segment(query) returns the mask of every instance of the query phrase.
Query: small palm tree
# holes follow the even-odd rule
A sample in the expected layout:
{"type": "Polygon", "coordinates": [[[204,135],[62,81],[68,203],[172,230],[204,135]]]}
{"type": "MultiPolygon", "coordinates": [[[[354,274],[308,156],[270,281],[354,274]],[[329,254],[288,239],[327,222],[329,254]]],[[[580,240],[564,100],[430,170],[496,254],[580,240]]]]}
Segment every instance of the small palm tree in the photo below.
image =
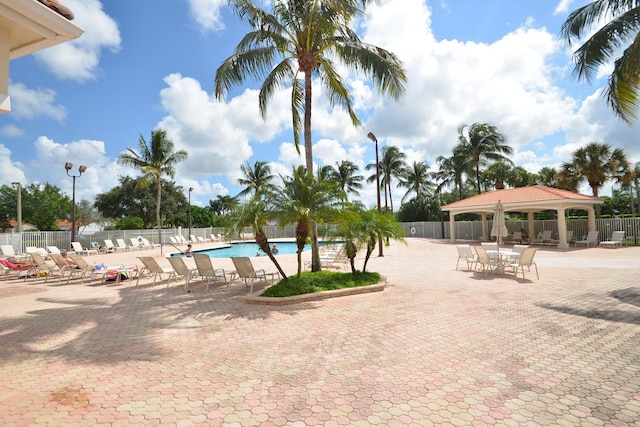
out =
{"type": "Polygon", "coordinates": [[[384,213],[380,215],[376,209],[361,211],[359,220],[351,225],[352,232],[357,245],[362,244],[366,245],[366,252],[362,271],[365,272],[368,261],[375,249],[378,241],[391,238],[400,241],[404,243],[404,230],[391,214],[384,213]]]}
{"type": "Polygon", "coordinates": [[[292,124],[295,145],[300,153],[300,134],[303,130],[306,166],[309,171],[313,170],[311,123],[312,101],[312,76],[318,76],[325,89],[331,105],[345,108],[355,126],[360,125],[348,87],[339,74],[338,60],[347,69],[363,73],[369,77],[378,90],[394,99],[399,99],[404,96],[407,77],[401,62],[394,54],[379,47],[362,42],[352,28],[352,20],[363,15],[365,6],[369,0],[273,0],[271,12],[267,12],[252,0],[230,0],[238,17],[253,28],[237,46],[234,54],[227,58],[216,71],[215,82],[215,94],[218,99],[223,98],[231,88],[242,84],[248,77],[264,79],[259,92],[259,106],[262,117],[266,117],[267,105],[277,91],[290,84],[291,92],[292,124]],[[304,126],[301,117],[301,112],[304,116],[304,126]]]}
{"type": "Polygon", "coordinates": [[[151,141],[148,143],[141,134],[138,141],[140,152],[127,147],[127,151],[118,157],[117,162],[122,165],[132,167],[143,172],[148,179],[155,180],[157,186],[156,203],[156,217],[158,232],[158,242],[162,243],[161,193],[161,186],[162,176],[166,175],[172,178],[176,175],[174,167],[177,163],[186,159],[188,155],[185,150],[174,151],[174,144],[167,136],[165,131],[159,129],[151,132],[151,141]]]}
{"type": "Polygon", "coordinates": [[[505,144],[506,138],[495,126],[488,124],[475,123],[471,125],[462,124],[458,129],[459,151],[466,153],[469,165],[472,165],[475,171],[475,176],[478,194],[482,192],[481,186],[480,167],[484,165],[487,160],[511,163],[513,162],[503,155],[510,155],[513,151],[511,147],[505,144]]]}
{"type": "Polygon", "coordinates": [[[340,162],[336,162],[336,167],[329,166],[331,178],[337,181],[344,194],[345,201],[348,201],[348,194],[350,193],[358,196],[359,192],[358,190],[362,188],[362,184],[363,176],[357,174],[359,168],[352,162],[348,160],[344,160],[340,162]]]}
{"type": "Polygon", "coordinates": [[[574,52],[575,72],[579,79],[590,81],[598,71],[609,66],[613,57],[619,55],[615,60],[604,95],[615,114],[629,124],[637,115],[640,98],[640,76],[639,72],[640,54],[640,5],[637,1],[607,0],[595,0],[573,11],[562,25],[561,35],[570,44],[588,35],[587,40],[574,52]],[[591,34],[593,26],[600,26],[598,30],[591,34]]]}
{"type": "MultiPolygon", "coordinates": [[[[407,166],[405,162],[406,155],[394,146],[384,146],[382,149],[382,154],[379,167],[380,181],[381,191],[384,191],[385,207],[384,211],[389,213],[389,202],[391,206],[391,212],[393,212],[393,206],[391,190],[391,186],[392,178],[399,178],[407,166]]],[[[365,169],[368,170],[374,169],[374,173],[366,179],[369,184],[376,181],[375,171],[376,165],[375,163],[366,165],[365,169]]]]}
{"type": "Polygon", "coordinates": [[[271,247],[263,228],[268,224],[269,220],[273,219],[274,215],[269,209],[265,201],[254,195],[252,198],[238,205],[228,214],[227,233],[231,235],[238,235],[246,227],[250,226],[254,232],[255,240],[261,250],[265,252],[269,258],[273,263],[283,278],[286,279],[287,277],[277,260],[271,251],[271,247]]]}

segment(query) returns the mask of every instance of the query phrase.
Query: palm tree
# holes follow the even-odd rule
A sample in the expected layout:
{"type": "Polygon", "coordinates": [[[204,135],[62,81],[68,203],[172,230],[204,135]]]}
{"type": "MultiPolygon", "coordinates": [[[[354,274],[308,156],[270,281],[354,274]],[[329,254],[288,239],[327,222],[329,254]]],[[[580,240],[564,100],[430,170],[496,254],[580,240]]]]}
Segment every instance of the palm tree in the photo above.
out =
{"type": "Polygon", "coordinates": [[[433,187],[433,185],[430,181],[430,175],[428,171],[429,165],[423,161],[415,161],[411,167],[406,167],[399,179],[399,186],[408,189],[401,200],[402,204],[411,194],[415,194],[415,199],[426,199],[433,187]]]}
{"type": "Polygon", "coordinates": [[[245,186],[245,189],[238,194],[238,197],[242,197],[253,194],[259,197],[266,193],[272,192],[275,188],[275,186],[272,182],[275,177],[271,172],[271,169],[267,162],[261,161],[256,161],[252,168],[249,162],[241,166],[241,172],[243,173],[244,177],[238,179],[238,184],[245,186]]]}
{"type": "Polygon", "coordinates": [[[377,243],[383,239],[387,239],[392,238],[404,242],[405,233],[403,228],[395,219],[392,214],[385,213],[379,214],[376,209],[372,209],[361,212],[359,220],[352,224],[352,232],[357,240],[365,244],[366,250],[362,271],[365,272],[368,261],[375,248],[377,243]]]}
{"type": "Polygon", "coordinates": [[[481,193],[480,167],[486,163],[486,160],[507,162],[512,163],[504,154],[512,154],[512,148],[505,144],[506,137],[498,131],[497,127],[486,123],[475,123],[471,125],[462,124],[458,129],[458,144],[461,151],[466,153],[467,158],[470,164],[474,169],[477,188],[478,193],[481,193]]]}
{"type": "Polygon", "coordinates": [[[443,187],[453,185],[454,189],[458,191],[458,200],[463,200],[463,188],[464,190],[463,175],[467,172],[468,168],[467,157],[460,146],[455,146],[450,157],[439,156],[436,158],[436,162],[439,166],[439,170],[433,175],[439,184],[436,191],[440,194],[443,187]]]}
{"type": "Polygon", "coordinates": [[[537,183],[544,186],[551,187],[558,187],[558,172],[553,168],[547,167],[543,167],[537,174],[537,183]]]}
{"type": "Polygon", "coordinates": [[[337,181],[344,194],[345,201],[348,201],[348,193],[351,193],[357,196],[360,194],[358,190],[362,188],[362,184],[363,176],[357,174],[359,168],[352,162],[348,160],[344,160],[340,162],[336,162],[336,168],[329,166],[330,170],[329,173],[331,178],[337,181]]]}
{"type": "MultiPolygon", "coordinates": [[[[296,222],[296,241],[298,248],[297,255],[299,276],[302,270],[302,261],[301,256],[308,239],[311,238],[312,247],[318,244],[317,236],[312,225],[324,221],[331,221],[339,216],[336,203],[339,196],[339,189],[334,181],[328,180],[320,181],[303,166],[294,169],[291,177],[282,177],[283,187],[278,191],[273,193],[270,198],[275,214],[282,226],[296,222]]],[[[312,251],[312,257],[318,256],[317,260],[312,260],[312,271],[321,271],[319,253],[312,251]]]]}
{"type": "MultiPolygon", "coordinates": [[[[381,188],[384,192],[385,204],[385,212],[389,212],[389,202],[391,206],[391,212],[393,212],[393,205],[391,191],[391,182],[393,177],[398,178],[401,176],[406,167],[405,159],[407,155],[394,146],[384,146],[382,149],[382,154],[379,167],[380,169],[380,184],[381,188]]],[[[373,183],[376,179],[375,171],[376,165],[374,163],[366,165],[365,169],[368,170],[374,169],[374,173],[367,178],[367,183],[373,183]]]]}
{"type": "Polygon", "coordinates": [[[636,117],[640,100],[640,73],[640,5],[638,1],[618,0],[596,0],[573,11],[562,25],[561,36],[570,44],[587,36],[587,40],[574,52],[575,72],[579,79],[590,81],[600,69],[608,67],[613,57],[619,55],[615,60],[608,84],[603,94],[616,115],[629,124],[636,117]],[[593,26],[600,26],[598,30],[591,34],[593,26]]]}
{"type": "Polygon", "coordinates": [[[148,143],[141,134],[138,141],[140,152],[131,148],[127,148],[127,152],[120,155],[117,160],[118,164],[132,167],[143,172],[149,180],[154,180],[157,186],[156,203],[156,217],[158,232],[158,242],[162,243],[161,196],[161,186],[162,176],[166,175],[172,178],[176,175],[174,166],[179,162],[186,159],[188,155],[185,150],[174,151],[174,144],[167,136],[165,131],[159,129],[151,132],[151,141],[148,143]]]}
{"type": "Polygon", "coordinates": [[[485,177],[487,178],[490,183],[494,184],[496,190],[505,188],[505,183],[513,180],[514,176],[514,170],[511,164],[500,161],[490,164],[484,173],[485,177]]]}
{"type": "Polygon", "coordinates": [[[237,235],[243,231],[244,227],[251,226],[255,237],[256,242],[262,251],[264,251],[276,267],[283,279],[288,279],[280,265],[271,251],[271,246],[263,229],[274,216],[273,212],[270,211],[266,202],[257,195],[255,195],[250,199],[239,205],[229,213],[229,219],[227,229],[229,235],[237,235]]]}
{"type": "MultiPolygon", "coordinates": [[[[573,154],[571,164],[566,169],[572,172],[573,176],[579,180],[586,179],[592,191],[593,196],[598,197],[598,191],[601,186],[609,180],[615,180],[621,183],[629,169],[629,163],[623,149],[614,149],[608,144],[593,142],[577,150],[573,154]]],[[[596,204],[596,215],[600,217],[600,205],[596,204]]]]}
{"type": "Polygon", "coordinates": [[[401,62],[394,54],[383,49],[363,42],[352,29],[352,21],[364,14],[364,9],[369,0],[273,0],[270,14],[252,0],[230,0],[238,17],[249,24],[253,30],[246,34],[236,48],[235,53],[225,60],[217,70],[215,78],[215,94],[218,99],[224,98],[231,88],[240,85],[250,77],[263,80],[259,93],[259,106],[261,114],[265,119],[268,104],[275,92],[291,83],[292,123],[296,148],[300,151],[300,134],[303,129],[306,166],[309,171],[313,170],[311,123],[312,101],[312,76],[318,76],[326,91],[331,105],[344,108],[348,113],[354,126],[361,124],[355,112],[349,89],[339,74],[338,61],[347,69],[366,74],[381,93],[397,100],[404,96],[407,77],[401,62]],[[302,111],[304,115],[304,127],[301,120],[302,111]]]}

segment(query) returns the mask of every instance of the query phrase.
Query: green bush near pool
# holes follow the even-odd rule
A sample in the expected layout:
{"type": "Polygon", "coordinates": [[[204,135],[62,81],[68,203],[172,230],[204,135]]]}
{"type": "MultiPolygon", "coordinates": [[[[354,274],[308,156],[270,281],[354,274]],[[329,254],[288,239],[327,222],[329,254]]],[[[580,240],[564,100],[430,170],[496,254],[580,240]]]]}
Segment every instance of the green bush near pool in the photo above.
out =
{"type": "Polygon", "coordinates": [[[292,276],[266,289],[261,296],[268,297],[286,297],[321,292],[331,290],[350,288],[377,284],[380,280],[380,274],[373,272],[360,272],[352,273],[325,271],[319,272],[302,272],[300,276],[292,276]]]}

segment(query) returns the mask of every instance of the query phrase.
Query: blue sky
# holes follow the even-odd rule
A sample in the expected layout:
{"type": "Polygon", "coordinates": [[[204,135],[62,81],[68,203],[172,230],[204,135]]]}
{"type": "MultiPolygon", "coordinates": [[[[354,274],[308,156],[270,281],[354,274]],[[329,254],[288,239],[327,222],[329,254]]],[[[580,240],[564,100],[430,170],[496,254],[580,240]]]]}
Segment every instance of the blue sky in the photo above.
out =
{"type": "MultiPolygon", "coordinates": [[[[276,173],[288,174],[292,166],[305,163],[293,147],[288,91],[277,95],[270,104],[266,122],[258,115],[257,83],[234,90],[224,102],[212,97],[215,69],[229,56],[247,29],[230,13],[225,0],[184,0],[161,2],[146,0],[63,0],[76,13],[74,23],[86,31],[78,40],[10,62],[10,90],[12,113],[0,115],[0,184],[50,182],[70,194],[72,181],[65,173],[64,162],[87,165],[89,169],[77,181],[77,198],[90,200],[118,184],[117,176],[136,174],[116,164],[115,159],[128,147],[136,148],[140,134],[148,141],[152,130],[164,128],[177,147],[189,151],[189,159],[177,166],[176,183],[186,189],[193,186],[192,203],[204,206],[218,195],[235,195],[242,189],[236,185],[242,163],[268,160],[276,173]]],[[[346,74],[364,127],[354,129],[344,111],[329,109],[320,86],[314,86],[314,159],[318,165],[332,164],[348,158],[361,168],[375,160],[374,146],[366,136],[369,131],[375,133],[381,145],[395,145],[407,154],[407,161],[424,160],[433,168],[436,156],[449,155],[457,140],[458,125],[485,121],[500,128],[515,152],[512,160],[532,172],[570,160],[572,151],[590,142],[605,142],[624,149],[633,162],[640,161],[637,125],[629,127],[613,115],[600,95],[608,74],[605,68],[592,83],[577,82],[573,76],[570,50],[558,37],[561,24],[572,10],[587,2],[572,0],[381,0],[379,6],[371,6],[362,22],[355,24],[363,40],[395,52],[405,64],[409,79],[406,98],[398,103],[379,96],[362,76],[346,74]]],[[[361,198],[371,207],[375,202],[375,187],[366,185],[361,198]]],[[[398,202],[404,191],[397,189],[394,198],[398,202]]]]}

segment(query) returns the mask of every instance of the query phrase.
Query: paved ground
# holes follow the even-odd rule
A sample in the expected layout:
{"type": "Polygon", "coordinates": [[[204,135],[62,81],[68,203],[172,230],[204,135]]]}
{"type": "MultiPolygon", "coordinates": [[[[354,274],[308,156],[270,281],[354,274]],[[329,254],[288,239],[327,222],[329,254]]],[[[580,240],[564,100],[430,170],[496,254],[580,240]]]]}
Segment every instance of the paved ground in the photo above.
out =
{"type": "MultiPolygon", "coordinates": [[[[529,273],[526,280],[455,271],[457,248],[448,242],[410,238],[408,246],[394,243],[385,250],[385,258],[372,258],[369,268],[387,275],[389,285],[381,292],[279,307],[248,305],[242,301],[248,290],[242,284],[205,289],[196,285],[189,294],[180,286],[120,284],[64,284],[14,280],[0,283],[0,425],[13,426],[295,425],[381,425],[493,425],[626,426],[640,423],[640,247],[613,249],[540,249],[536,255],[541,280],[529,273]]],[[[134,263],[136,254],[101,255],[87,259],[116,264],[134,263]]],[[[295,273],[295,256],[282,256],[285,271],[295,273]]],[[[253,259],[257,265],[269,266],[267,258],[253,259]]]]}

